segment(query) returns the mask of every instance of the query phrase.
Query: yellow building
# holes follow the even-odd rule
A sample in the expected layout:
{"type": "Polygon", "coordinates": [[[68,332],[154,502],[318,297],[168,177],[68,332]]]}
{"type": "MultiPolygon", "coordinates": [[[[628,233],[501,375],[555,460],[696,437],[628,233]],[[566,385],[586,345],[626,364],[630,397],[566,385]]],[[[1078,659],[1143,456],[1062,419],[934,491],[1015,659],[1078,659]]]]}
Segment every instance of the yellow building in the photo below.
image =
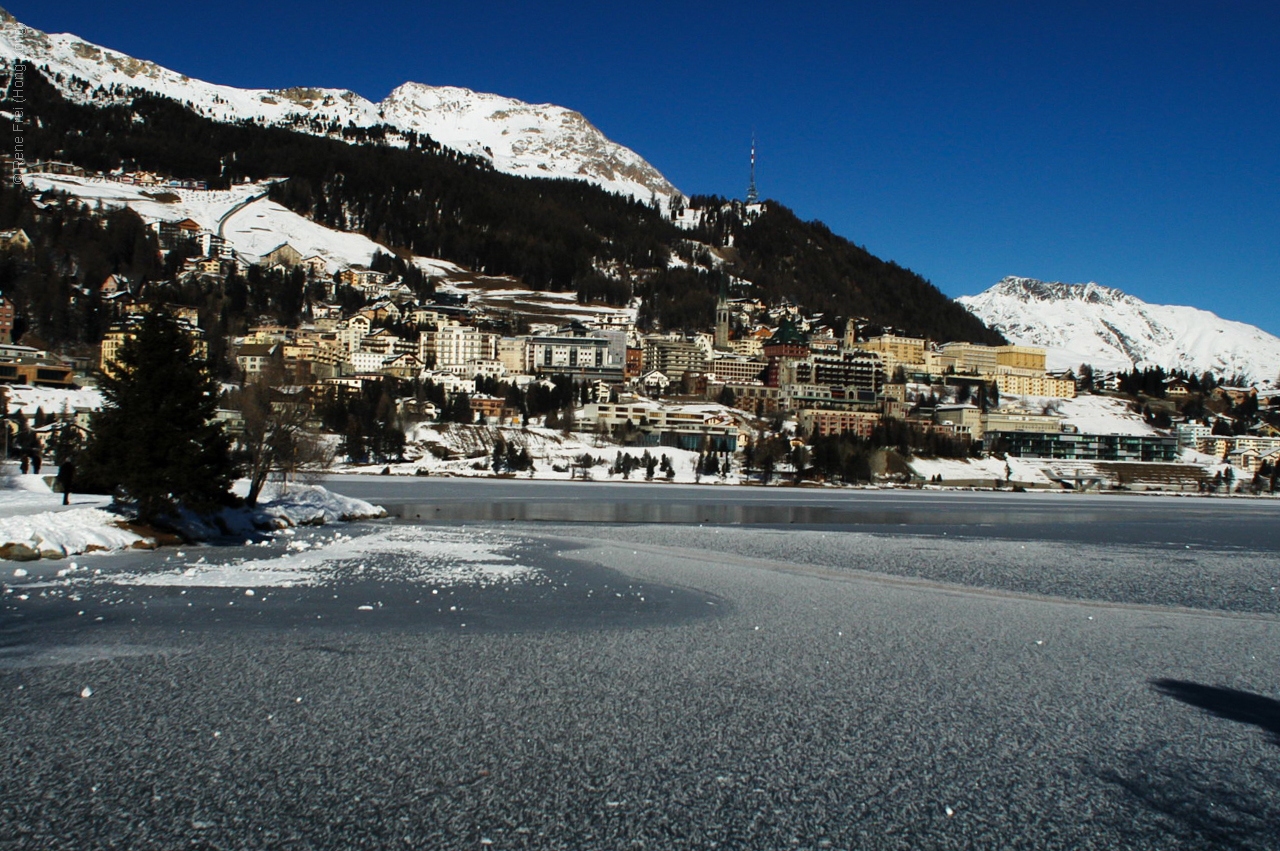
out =
{"type": "Polygon", "coordinates": [[[1001,372],[983,377],[995,382],[1001,394],[1034,396],[1052,398],[1074,398],[1076,394],[1075,381],[1068,379],[1048,376],[1041,372],[1037,374],[1029,370],[1025,372],[1001,372]]]}
{"type": "Polygon", "coordinates": [[[962,373],[977,374],[995,372],[998,364],[997,348],[968,342],[949,342],[940,347],[942,354],[955,360],[955,371],[962,373]]]}
{"type": "Polygon", "coordinates": [[[926,339],[897,336],[887,334],[871,338],[856,344],[856,348],[863,351],[878,352],[881,356],[886,374],[892,377],[899,366],[908,367],[923,370],[927,343],[926,339]]]}
{"type": "Polygon", "coordinates": [[[1045,349],[1037,347],[1010,345],[995,347],[998,368],[1036,370],[1043,373],[1045,371],[1046,355],[1045,349]]]}
{"type": "Polygon", "coordinates": [[[858,344],[857,347],[865,351],[879,352],[883,354],[892,356],[898,363],[922,363],[927,340],[920,338],[904,337],[886,334],[871,338],[858,344]]]}

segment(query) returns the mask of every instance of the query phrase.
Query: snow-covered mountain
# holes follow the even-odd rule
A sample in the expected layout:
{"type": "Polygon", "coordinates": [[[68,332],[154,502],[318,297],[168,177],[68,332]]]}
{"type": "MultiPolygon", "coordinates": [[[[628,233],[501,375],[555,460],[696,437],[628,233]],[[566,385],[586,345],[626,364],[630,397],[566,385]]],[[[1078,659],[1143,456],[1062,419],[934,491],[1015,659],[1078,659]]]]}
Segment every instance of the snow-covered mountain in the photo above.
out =
{"type": "Polygon", "coordinates": [[[70,34],[48,34],[24,25],[0,9],[0,60],[27,59],[47,74],[70,100],[102,104],[122,99],[134,88],[182,102],[201,115],[223,122],[246,120],[321,134],[345,127],[389,126],[401,131],[427,135],[445,146],[490,161],[497,171],[523,176],[582,180],[647,203],[656,198],[666,210],[681,194],[664,176],[635,152],[609,140],[577,112],[550,104],[533,105],[509,98],[457,88],[405,83],[378,104],[347,90],[296,87],[274,90],[246,90],[205,82],[88,42],[70,34]]]}
{"type": "Polygon", "coordinates": [[[1125,370],[1158,366],[1198,373],[1209,371],[1226,378],[1240,375],[1254,381],[1275,379],[1280,369],[1280,339],[1254,326],[1221,318],[1214,314],[1194,307],[1151,304],[1112,288],[1093,283],[1082,284],[1048,283],[1028,278],[1008,277],[978,295],[957,298],[958,302],[1014,343],[1045,347],[1050,369],[1074,368],[1085,362],[1104,370],[1125,370]]]}

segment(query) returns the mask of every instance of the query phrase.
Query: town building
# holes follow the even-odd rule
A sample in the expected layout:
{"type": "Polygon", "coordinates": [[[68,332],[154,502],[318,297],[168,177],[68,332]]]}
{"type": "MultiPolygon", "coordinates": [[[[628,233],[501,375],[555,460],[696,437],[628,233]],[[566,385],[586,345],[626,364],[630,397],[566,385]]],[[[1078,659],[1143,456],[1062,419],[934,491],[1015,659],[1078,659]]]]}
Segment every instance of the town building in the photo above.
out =
{"type": "Polygon", "coordinates": [[[1049,433],[1022,431],[993,431],[984,434],[984,449],[988,452],[1000,452],[1019,457],[1033,457],[1059,460],[1171,462],[1177,459],[1177,440],[1173,435],[1145,434],[1084,434],[1071,432],[1049,433]]]}

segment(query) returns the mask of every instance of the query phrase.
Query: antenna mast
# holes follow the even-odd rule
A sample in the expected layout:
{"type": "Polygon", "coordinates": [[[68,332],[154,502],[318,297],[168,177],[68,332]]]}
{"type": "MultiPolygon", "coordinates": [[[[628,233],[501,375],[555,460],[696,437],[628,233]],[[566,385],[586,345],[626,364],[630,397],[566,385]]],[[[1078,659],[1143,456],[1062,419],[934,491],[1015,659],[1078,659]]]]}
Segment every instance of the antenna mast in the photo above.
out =
{"type": "Polygon", "coordinates": [[[750,182],[746,198],[747,204],[755,204],[759,203],[759,198],[756,185],[755,175],[756,153],[755,135],[753,130],[752,134],[751,157],[750,182]]]}

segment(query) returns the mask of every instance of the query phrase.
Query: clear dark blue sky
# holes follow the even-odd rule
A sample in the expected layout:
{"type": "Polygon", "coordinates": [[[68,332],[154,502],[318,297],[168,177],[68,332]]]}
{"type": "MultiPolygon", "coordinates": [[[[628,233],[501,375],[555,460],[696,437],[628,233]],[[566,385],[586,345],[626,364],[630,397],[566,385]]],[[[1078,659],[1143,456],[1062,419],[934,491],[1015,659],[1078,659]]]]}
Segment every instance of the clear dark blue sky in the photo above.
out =
{"type": "Polygon", "coordinates": [[[1152,302],[1191,304],[1280,333],[1280,2],[950,2],[854,3],[677,2],[596,4],[545,2],[209,3],[0,0],[21,21],[49,32],[67,32],[212,82],[245,87],[327,86],[348,88],[377,101],[403,81],[454,85],[578,109],[610,137],[642,154],[685,192],[744,196],[752,130],[758,138],[760,192],[885,257],[918,271],[951,296],[977,293],[1009,274],[1072,282],[1098,281],[1152,302]]]}

